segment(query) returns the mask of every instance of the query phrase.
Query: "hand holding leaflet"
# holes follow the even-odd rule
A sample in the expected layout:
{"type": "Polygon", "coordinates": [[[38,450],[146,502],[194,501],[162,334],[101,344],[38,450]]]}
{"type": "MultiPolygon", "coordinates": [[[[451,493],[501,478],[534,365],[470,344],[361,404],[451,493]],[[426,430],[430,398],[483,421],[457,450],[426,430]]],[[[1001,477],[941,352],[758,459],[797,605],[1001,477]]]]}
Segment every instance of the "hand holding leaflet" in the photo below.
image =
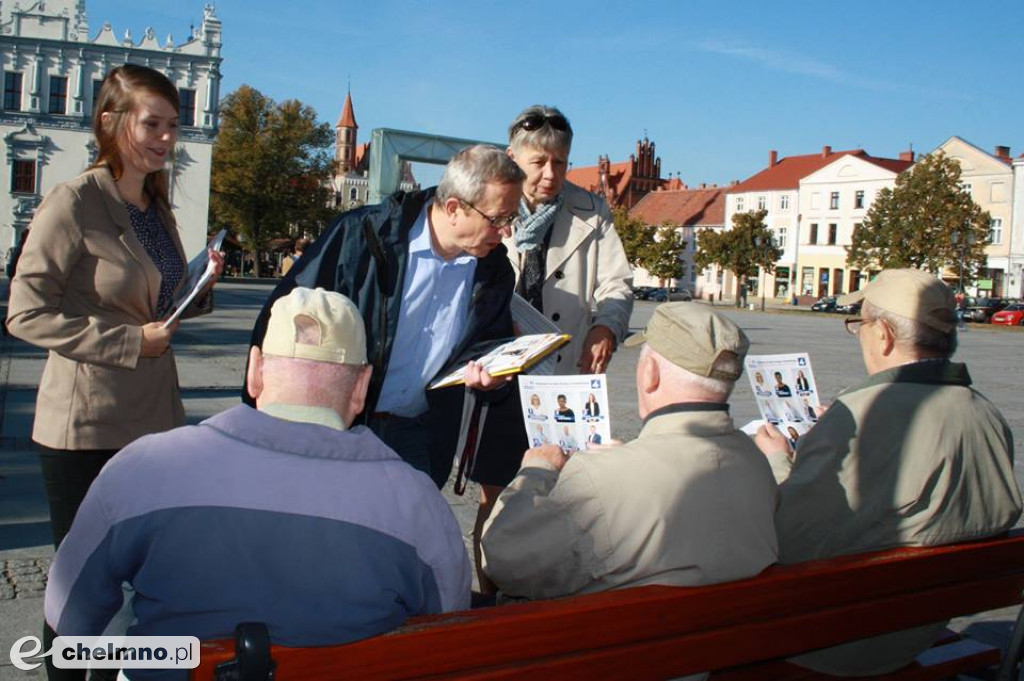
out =
{"type": "Polygon", "coordinates": [[[210,242],[207,247],[190,261],[188,267],[187,278],[173,304],[173,311],[163,324],[163,328],[167,328],[175,322],[198,295],[216,275],[217,264],[209,256],[209,251],[221,251],[224,239],[227,233],[227,229],[222,229],[210,242]]]}

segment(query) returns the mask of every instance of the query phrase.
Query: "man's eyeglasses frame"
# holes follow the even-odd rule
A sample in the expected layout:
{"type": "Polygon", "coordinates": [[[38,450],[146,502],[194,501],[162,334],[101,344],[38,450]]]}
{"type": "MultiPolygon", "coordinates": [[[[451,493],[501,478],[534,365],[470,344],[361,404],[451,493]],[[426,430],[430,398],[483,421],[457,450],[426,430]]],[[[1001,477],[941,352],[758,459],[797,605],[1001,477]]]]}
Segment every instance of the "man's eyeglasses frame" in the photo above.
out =
{"type": "Polygon", "coordinates": [[[518,222],[519,218],[518,212],[508,215],[492,216],[487,214],[480,210],[471,203],[464,200],[460,200],[461,204],[472,209],[490,222],[491,227],[496,230],[500,230],[513,227],[518,222]]]}

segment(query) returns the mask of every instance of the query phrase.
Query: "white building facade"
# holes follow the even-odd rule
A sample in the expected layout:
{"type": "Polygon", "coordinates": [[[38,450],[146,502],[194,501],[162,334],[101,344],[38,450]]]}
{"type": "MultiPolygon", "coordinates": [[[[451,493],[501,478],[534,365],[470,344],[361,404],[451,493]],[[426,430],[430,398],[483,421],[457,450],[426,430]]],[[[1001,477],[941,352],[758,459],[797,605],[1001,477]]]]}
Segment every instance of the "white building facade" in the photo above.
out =
{"type": "Polygon", "coordinates": [[[763,273],[756,280],[750,282],[758,296],[757,287],[764,286],[766,296],[785,300],[790,297],[791,279],[798,256],[799,244],[797,238],[799,223],[799,191],[795,188],[778,188],[731,193],[727,196],[726,203],[725,226],[732,228],[734,215],[751,211],[766,210],[765,225],[771,230],[775,244],[782,252],[777,262],[773,274],[763,273]]]}
{"type": "Polygon", "coordinates": [[[801,226],[800,233],[800,253],[798,277],[801,295],[817,297],[842,294],[859,290],[873,273],[863,272],[848,265],[846,249],[852,242],[853,230],[865,221],[868,211],[881,189],[894,187],[897,174],[911,165],[910,160],[879,159],[851,154],[842,157],[802,179],[800,185],[801,226]]]}
{"type": "Polygon", "coordinates": [[[987,265],[976,282],[967,282],[966,287],[969,293],[977,295],[1011,296],[1014,290],[1020,291],[1020,268],[1013,269],[1011,223],[1013,216],[1013,199],[1014,175],[1008,147],[997,147],[994,154],[990,154],[961,138],[954,135],[937,148],[934,153],[942,152],[948,157],[958,162],[961,170],[960,184],[968,190],[976,204],[990,215],[990,226],[988,243],[986,247],[987,265]]]}
{"type": "Polygon", "coordinates": [[[1006,296],[1024,298],[1024,154],[1012,161],[1013,179],[1013,205],[1010,230],[1010,244],[1009,267],[1010,277],[1006,296]]]}
{"type": "Polygon", "coordinates": [[[91,164],[97,151],[92,136],[93,106],[104,76],[110,69],[125,63],[141,64],[162,72],[177,86],[181,102],[180,128],[173,166],[171,199],[186,254],[190,257],[202,249],[207,235],[212,148],[218,127],[222,28],[212,5],[206,5],[202,22],[184,42],[176,45],[169,34],[162,45],[150,27],[138,43],[127,30],[120,39],[109,22],[91,34],[85,11],[85,0],[44,0],[13,2],[0,2],[0,54],[3,64],[3,98],[0,113],[0,137],[4,145],[3,170],[0,179],[0,253],[6,252],[28,226],[38,204],[53,186],[77,176],[91,164]]]}

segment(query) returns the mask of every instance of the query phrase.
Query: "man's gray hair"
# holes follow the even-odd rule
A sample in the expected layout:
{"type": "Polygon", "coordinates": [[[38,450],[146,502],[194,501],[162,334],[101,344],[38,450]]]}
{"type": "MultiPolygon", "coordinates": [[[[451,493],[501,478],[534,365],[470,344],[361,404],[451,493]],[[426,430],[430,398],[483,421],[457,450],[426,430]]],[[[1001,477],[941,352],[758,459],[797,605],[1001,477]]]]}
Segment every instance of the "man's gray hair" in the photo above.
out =
{"type": "Polygon", "coordinates": [[[567,118],[557,108],[540,105],[534,105],[523,110],[515,119],[509,128],[509,145],[513,150],[526,146],[549,151],[559,151],[568,154],[571,150],[573,138],[573,132],[567,118]],[[523,124],[529,119],[546,119],[559,118],[565,121],[565,130],[560,130],[548,123],[527,131],[523,124]]]}
{"type": "Polygon", "coordinates": [[[509,184],[521,184],[525,179],[525,174],[519,167],[504,151],[492,146],[480,144],[468,147],[455,154],[448,163],[435,195],[435,201],[439,206],[452,197],[472,204],[482,200],[488,183],[509,184]]]}
{"type": "Polygon", "coordinates": [[[926,355],[935,355],[949,359],[955,352],[958,345],[957,327],[955,323],[950,332],[944,332],[909,318],[890,312],[865,301],[862,308],[862,317],[867,321],[879,320],[885,323],[893,332],[896,342],[910,347],[916,352],[926,355]]]}
{"type": "MultiPolygon", "coordinates": [[[[735,381],[705,377],[695,374],[680,367],[664,357],[645,342],[641,351],[641,358],[650,356],[658,363],[662,387],[683,396],[688,401],[727,402],[735,386],[735,381]]],[[[743,365],[739,357],[732,353],[724,353],[715,361],[714,369],[737,374],[742,372],[743,365]]]]}

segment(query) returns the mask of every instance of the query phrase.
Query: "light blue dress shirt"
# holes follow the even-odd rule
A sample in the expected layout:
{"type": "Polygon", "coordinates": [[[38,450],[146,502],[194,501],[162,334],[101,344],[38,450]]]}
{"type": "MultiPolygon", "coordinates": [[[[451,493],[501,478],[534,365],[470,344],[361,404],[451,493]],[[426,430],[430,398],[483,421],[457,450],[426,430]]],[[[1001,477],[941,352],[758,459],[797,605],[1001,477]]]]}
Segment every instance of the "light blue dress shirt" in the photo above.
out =
{"type": "Polygon", "coordinates": [[[427,224],[429,204],[421,213],[410,233],[408,269],[404,280],[398,325],[377,410],[411,418],[427,411],[425,388],[445,364],[464,330],[477,261],[475,257],[464,253],[447,262],[435,252],[427,224]]]}

